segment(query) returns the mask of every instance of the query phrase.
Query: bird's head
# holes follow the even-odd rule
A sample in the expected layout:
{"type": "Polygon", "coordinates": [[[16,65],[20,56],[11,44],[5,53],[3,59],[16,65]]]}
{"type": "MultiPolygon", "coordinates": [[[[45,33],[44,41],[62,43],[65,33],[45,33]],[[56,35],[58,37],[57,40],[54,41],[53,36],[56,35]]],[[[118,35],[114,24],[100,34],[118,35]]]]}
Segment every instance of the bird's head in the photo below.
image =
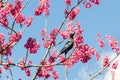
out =
{"type": "Polygon", "coordinates": [[[74,38],[73,37],[75,33],[76,32],[72,32],[70,35],[70,38],[74,38]]]}

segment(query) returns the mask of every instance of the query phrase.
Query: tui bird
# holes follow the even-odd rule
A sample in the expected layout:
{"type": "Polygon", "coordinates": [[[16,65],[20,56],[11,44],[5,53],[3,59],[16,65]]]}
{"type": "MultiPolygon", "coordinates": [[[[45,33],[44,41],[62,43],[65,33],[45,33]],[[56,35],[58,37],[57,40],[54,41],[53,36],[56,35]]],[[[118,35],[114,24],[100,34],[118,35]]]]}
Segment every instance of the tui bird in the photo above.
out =
{"type": "Polygon", "coordinates": [[[72,33],[71,32],[70,36],[69,40],[68,40],[60,52],[60,54],[58,56],[64,53],[65,53],[65,58],[67,53],[70,49],[72,49],[74,41],[73,42],[73,38],[75,33],[76,32],[72,33]]]}

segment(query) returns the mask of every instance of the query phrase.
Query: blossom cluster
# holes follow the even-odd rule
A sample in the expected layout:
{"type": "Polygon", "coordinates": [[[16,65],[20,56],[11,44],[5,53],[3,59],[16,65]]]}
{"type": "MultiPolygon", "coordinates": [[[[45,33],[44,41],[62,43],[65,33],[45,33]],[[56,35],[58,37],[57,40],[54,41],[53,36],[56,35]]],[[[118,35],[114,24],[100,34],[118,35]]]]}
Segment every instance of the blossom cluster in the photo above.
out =
{"type": "Polygon", "coordinates": [[[29,68],[25,68],[25,66],[28,65],[28,66],[32,64],[32,61],[30,60],[29,59],[26,65],[25,59],[26,58],[20,58],[19,61],[19,65],[21,66],[21,70],[25,71],[27,77],[28,75],[28,77],[31,76],[31,68],[27,67],[29,68]]]}
{"type": "Polygon", "coordinates": [[[105,56],[103,62],[103,67],[106,67],[107,66],[108,68],[109,64],[109,60],[108,56],[105,56]]]}
{"type": "Polygon", "coordinates": [[[14,34],[10,34],[9,37],[10,42],[13,43],[18,42],[22,37],[22,36],[21,32],[18,32],[14,34]]]}
{"type": "Polygon", "coordinates": [[[86,8],[91,8],[92,4],[92,3],[98,5],[100,4],[100,0],[88,0],[90,1],[84,0],[83,4],[85,7],[86,8]]]}
{"type": "Polygon", "coordinates": [[[2,8],[0,8],[0,25],[4,27],[8,27],[9,23],[9,21],[8,20],[10,15],[12,15],[12,16],[15,20],[16,23],[23,23],[27,26],[30,26],[32,22],[33,19],[31,17],[27,19],[29,20],[27,20],[25,16],[21,13],[20,12],[23,6],[22,1],[20,0],[15,0],[15,3],[13,4],[9,2],[8,2],[5,4],[7,5],[2,8]]]}
{"type": "Polygon", "coordinates": [[[120,51],[120,47],[118,46],[119,42],[117,39],[113,38],[109,35],[106,35],[106,39],[108,40],[109,45],[112,49],[113,51],[118,52],[120,51]]]}
{"type": "Polygon", "coordinates": [[[100,47],[100,48],[104,48],[105,44],[104,45],[104,40],[101,38],[99,34],[97,34],[97,37],[98,43],[100,47]]]}
{"type": "Polygon", "coordinates": [[[11,55],[12,47],[11,45],[10,47],[10,43],[5,43],[5,38],[4,34],[0,33],[0,55],[7,55],[5,56],[11,55]],[[9,47],[8,48],[8,46],[9,46],[9,47]]]}
{"type": "Polygon", "coordinates": [[[64,0],[67,6],[71,6],[71,0],[64,0]]]}
{"type": "Polygon", "coordinates": [[[31,53],[37,53],[37,51],[39,48],[40,47],[39,42],[37,42],[35,38],[31,38],[31,36],[27,41],[25,45],[23,46],[31,53]]]}
{"type": "Polygon", "coordinates": [[[55,38],[58,31],[57,29],[53,29],[48,36],[45,30],[43,30],[41,31],[41,35],[43,43],[44,48],[49,48],[51,46],[55,46],[56,44],[55,38]]]}
{"type": "Polygon", "coordinates": [[[50,5],[49,0],[40,0],[39,5],[35,10],[34,13],[37,17],[38,16],[42,14],[47,15],[49,15],[49,11],[50,5]]]}
{"type": "Polygon", "coordinates": [[[73,29],[73,23],[74,22],[70,21],[66,24],[66,31],[61,31],[63,30],[59,31],[60,36],[61,34],[62,39],[66,39],[70,37],[68,36],[72,33],[73,29]]]}
{"type": "Polygon", "coordinates": [[[66,13],[64,14],[68,14],[68,20],[70,20],[70,21],[75,19],[78,14],[79,14],[80,10],[79,8],[76,8],[72,10],[67,10],[63,11],[66,13]]]}
{"type": "MultiPolygon", "coordinates": [[[[40,64],[45,66],[46,67],[42,67],[38,73],[38,75],[37,76],[41,78],[46,78],[46,79],[51,77],[52,76],[54,80],[58,79],[59,78],[59,74],[58,73],[54,68],[54,67],[50,65],[54,64],[52,63],[48,61],[49,62],[45,61],[41,61],[40,64]]],[[[54,53],[53,54],[54,56],[54,53]]]]}

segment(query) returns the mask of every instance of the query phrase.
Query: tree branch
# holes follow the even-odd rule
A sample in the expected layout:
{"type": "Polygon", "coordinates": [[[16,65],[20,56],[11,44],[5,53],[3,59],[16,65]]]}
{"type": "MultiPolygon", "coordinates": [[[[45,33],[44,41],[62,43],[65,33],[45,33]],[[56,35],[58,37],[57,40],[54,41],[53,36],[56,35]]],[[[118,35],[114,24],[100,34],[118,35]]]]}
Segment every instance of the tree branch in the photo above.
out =
{"type": "Polygon", "coordinates": [[[108,68],[108,65],[110,65],[120,54],[119,52],[109,63],[110,64],[108,64],[104,67],[94,74],[90,79],[91,80],[92,80],[96,77],[106,69],[108,68]]]}

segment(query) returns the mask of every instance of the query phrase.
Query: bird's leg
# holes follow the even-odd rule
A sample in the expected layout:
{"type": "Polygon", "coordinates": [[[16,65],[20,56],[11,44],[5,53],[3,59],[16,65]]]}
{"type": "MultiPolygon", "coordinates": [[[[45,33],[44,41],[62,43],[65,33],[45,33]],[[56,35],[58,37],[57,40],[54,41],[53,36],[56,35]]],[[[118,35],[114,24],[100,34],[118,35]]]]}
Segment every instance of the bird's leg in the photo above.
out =
{"type": "Polygon", "coordinates": [[[65,52],[65,60],[67,56],[67,52],[65,52]]]}

